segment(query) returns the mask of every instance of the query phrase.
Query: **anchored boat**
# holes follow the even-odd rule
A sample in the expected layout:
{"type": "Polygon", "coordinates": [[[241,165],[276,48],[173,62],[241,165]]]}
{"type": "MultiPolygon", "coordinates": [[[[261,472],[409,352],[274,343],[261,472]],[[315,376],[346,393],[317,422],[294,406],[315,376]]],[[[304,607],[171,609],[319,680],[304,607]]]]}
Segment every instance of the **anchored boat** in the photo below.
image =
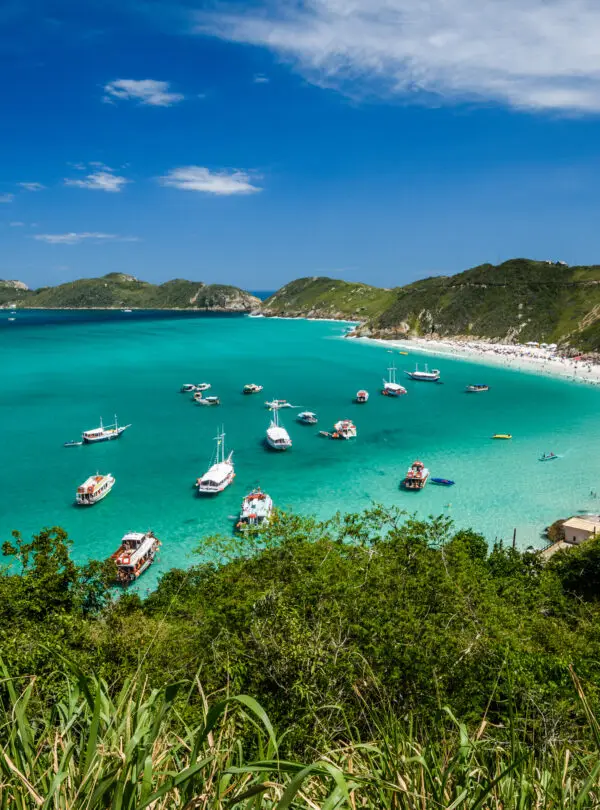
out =
{"type": "Polygon", "coordinates": [[[333,432],[320,431],[320,434],[328,438],[339,440],[346,440],[357,437],[357,429],[352,420],[345,419],[339,421],[334,425],[333,432]]]}
{"type": "Polygon", "coordinates": [[[105,475],[98,474],[89,477],[77,488],[76,497],[76,504],[82,506],[93,505],[108,495],[115,483],[115,479],[110,473],[105,475]]]}
{"type": "Polygon", "coordinates": [[[367,390],[361,389],[356,394],[355,402],[359,404],[363,404],[367,402],[369,398],[369,394],[367,390]]]}
{"type": "Polygon", "coordinates": [[[183,384],[181,387],[180,392],[185,393],[190,393],[195,391],[196,389],[196,385],[194,384],[183,384]]]}
{"type": "Polygon", "coordinates": [[[544,453],[539,459],[539,461],[545,461],[554,460],[558,458],[558,456],[553,452],[549,452],[551,453],[544,453]]]}
{"type": "Polygon", "coordinates": [[[307,411],[303,411],[297,415],[297,420],[303,424],[318,424],[318,419],[317,415],[313,412],[307,411]]]}
{"type": "Polygon", "coordinates": [[[196,484],[197,490],[199,494],[216,494],[222,491],[233,482],[235,475],[234,466],[232,461],[233,451],[230,452],[226,459],[225,454],[225,434],[223,430],[215,437],[216,445],[216,450],[210,468],[202,477],[197,479],[196,484]]]}
{"type": "Polygon", "coordinates": [[[236,527],[237,531],[243,531],[252,528],[259,528],[269,521],[273,513],[274,505],[270,496],[262,491],[260,488],[256,488],[243,499],[241,510],[236,527]]]}
{"type": "Polygon", "coordinates": [[[388,369],[388,380],[383,380],[383,388],[381,393],[386,396],[397,397],[407,393],[407,389],[397,383],[396,376],[397,368],[393,363],[388,369]]]}
{"type": "Polygon", "coordinates": [[[196,392],[193,397],[193,400],[198,404],[204,406],[213,406],[220,405],[220,398],[214,395],[206,397],[203,397],[202,393],[196,392]]]}
{"type": "Polygon", "coordinates": [[[431,483],[441,486],[452,486],[456,483],[453,480],[441,478],[431,478],[431,483]]]}
{"type": "Polygon", "coordinates": [[[244,385],[242,392],[244,394],[253,394],[261,392],[263,390],[263,386],[252,383],[244,385]]]}
{"type": "Polygon", "coordinates": [[[427,363],[425,366],[425,371],[420,371],[417,363],[414,372],[405,371],[405,374],[411,379],[418,381],[426,381],[435,382],[439,381],[440,375],[440,371],[436,369],[429,371],[427,363]]]}
{"type": "Polygon", "coordinates": [[[491,439],[500,440],[507,440],[512,439],[512,434],[494,434],[491,439]]]}
{"type": "Polygon", "coordinates": [[[130,532],[123,536],[120,547],[112,556],[117,568],[117,583],[126,586],[135,581],[153,562],[162,543],[150,532],[130,532]]]}
{"type": "Polygon", "coordinates": [[[82,439],[84,443],[96,443],[116,439],[120,437],[125,430],[129,428],[131,424],[120,426],[118,423],[117,417],[115,414],[115,420],[112,425],[104,426],[101,418],[100,421],[100,426],[94,429],[82,432],[82,439]]]}
{"type": "Polygon", "coordinates": [[[285,428],[279,424],[278,407],[273,410],[273,416],[269,426],[266,432],[266,442],[272,449],[280,451],[286,450],[292,446],[291,438],[285,428]]]}
{"type": "Polygon", "coordinates": [[[293,408],[297,407],[285,400],[279,399],[274,400],[265,402],[266,407],[271,410],[275,410],[283,408],[293,408]]]}
{"type": "Polygon", "coordinates": [[[410,490],[420,490],[424,488],[427,482],[430,472],[421,461],[417,460],[409,467],[405,478],[403,481],[403,488],[410,490]]]}
{"type": "Polygon", "coordinates": [[[489,391],[489,386],[482,384],[474,384],[472,385],[466,385],[465,391],[469,393],[473,393],[484,392],[489,391]]]}

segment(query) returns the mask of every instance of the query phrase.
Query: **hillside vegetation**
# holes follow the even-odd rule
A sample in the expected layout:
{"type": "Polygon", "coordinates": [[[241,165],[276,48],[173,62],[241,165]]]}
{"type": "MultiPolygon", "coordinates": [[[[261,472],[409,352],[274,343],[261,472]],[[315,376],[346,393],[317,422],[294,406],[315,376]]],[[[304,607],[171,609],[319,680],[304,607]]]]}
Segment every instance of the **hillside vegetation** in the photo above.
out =
{"type": "Polygon", "coordinates": [[[221,561],[166,572],[155,592],[143,600],[133,593],[117,596],[109,590],[112,563],[92,562],[80,567],[69,558],[70,541],[61,529],[46,529],[30,540],[16,535],[1,548],[9,565],[0,571],[0,806],[10,808],[222,810],[236,806],[250,810],[358,810],[439,810],[597,808],[600,783],[600,729],[596,717],[600,703],[600,538],[558,554],[545,567],[536,555],[497,544],[489,550],[483,537],[472,531],[456,531],[445,517],[419,522],[395,510],[375,507],[365,513],[343,515],[327,522],[281,514],[265,531],[242,538],[203,539],[202,557],[221,561]]]}
{"type": "Polygon", "coordinates": [[[81,279],[54,287],[41,288],[37,290],[24,290],[0,284],[0,305],[14,303],[20,308],[121,308],[159,309],[163,308],[235,311],[248,311],[260,307],[261,300],[236,287],[216,284],[211,285],[179,279],[156,285],[119,273],[112,273],[100,278],[81,279]]]}
{"type": "Polygon", "coordinates": [[[432,277],[389,290],[324,278],[305,278],[286,285],[266,302],[263,310],[266,314],[323,317],[353,317],[363,322],[360,333],[383,337],[422,336],[460,336],[521,343],[532,340],[592,351],[600,351],[600,265],[570,267],[525,259],[514,259],[498,265],[484,264],[452,276],[432,277]]]}
{"type": "Polygon", "coordinates": [[[263,311],[267,315],[299,316],[364,320],[374,317],[394,302],[394,294],[392,290],[381,289],[364,284],[347,282],[324,277],[311,277],[296,280],[287,284],[264,302],[263,311]]]}

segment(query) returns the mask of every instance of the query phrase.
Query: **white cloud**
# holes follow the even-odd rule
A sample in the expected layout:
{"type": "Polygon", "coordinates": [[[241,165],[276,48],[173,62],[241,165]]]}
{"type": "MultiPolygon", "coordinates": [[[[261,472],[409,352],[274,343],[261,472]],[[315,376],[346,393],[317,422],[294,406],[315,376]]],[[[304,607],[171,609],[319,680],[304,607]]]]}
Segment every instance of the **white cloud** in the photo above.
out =
{"type": "Polygon", "coordinates": [[[19,182],[19,186],[25,190],[30,191],[40,191],[46,188],[44,185],[38,182],[19,182]]]}
{"type": "Polygon", "coordinates": [[[208,168],[196,166],[187,166],[173,169],[165,176],[158,179],[163,185],[190,191],[202,192],[217,195],[224,195],[247,194],[262,191],[260,187],[252,185],[250,175],[246,172],[237,170],[229,172],[211,172],[208,168]]]}
{"type": "Polygon", "coordinates": [[[11,227],[24,227],[25,225],[25,223],[20,221],[12,221],[14,222],[10,222],[9,225],[11,227]]]}
{"type": "Polygon", "coordinates": [[[395,0],[262,0],[244,13],[232,6],[198,14],[196,31],[234,41],[267,47],[294,64],[309,81],[349,93],[393,95],[417,101],[498,101],[517,108],[576,113],[600,112],[600,4],[593,0],[395,0]]]}
{"type": "Polygon", "coordinates": [[[258,73],[253,75],[253,82],[259,84],[269,83],[270,79],[264,74],[258,73]]]}
{"type": "Polygon", "coordinates": [[[85,240],[106,241],[115,241],[128,242],[139,241],[138,237],[118,236],[120,235],[98,232],[72,232],[61,234],[35,234],[32,238],[38,241],[42,241],[51,244],[63,244],[70,245],[77,244],[85,240]]]}
{"type": "Polygon", "coordinates": [[[147,79],[143,80],[125,79],[118,79],[107,84],[104,88],[105,95],[104,100],[111,103],[115,100],[130,100],[139,101],[141,105],[160,106],[171,106],[183,100],[184,96],[178,93],[169,92],[170,86],[169,82],[147,79]]]}
{"type": "Polygon", "coordinates": [[[14,194],[10,193],[0,193],[0,204],[7,203],[12,203],[14,199],[14,194]]]}
{"type": "Polygon", "coordinates": [[[90,173],[83,179],[79,179],[65,178],[64,183],[68,186],[72,186],[94,190],[101,190],[107,192],[120,192],[125,184],[130,182],[127,178],[114,174],[112,171],[105,170],[90,173]]]}

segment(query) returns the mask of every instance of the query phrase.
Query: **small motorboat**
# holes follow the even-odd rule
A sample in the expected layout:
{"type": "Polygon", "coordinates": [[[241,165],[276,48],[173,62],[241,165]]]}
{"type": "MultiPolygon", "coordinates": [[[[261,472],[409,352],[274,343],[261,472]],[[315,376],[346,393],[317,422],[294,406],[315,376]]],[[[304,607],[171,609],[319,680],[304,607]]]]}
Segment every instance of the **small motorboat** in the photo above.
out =
{"type": "Polygon", "coordinates": [[[334,425],[333,432],[320,431],[320,435],[329,438],[337,440],[348,440],[357,436],[357,429],[352,420],[345,419],[339,421],[334,425]]]}
{"type": "Polygon", "coordinates": [[[540,458],[539,456],[539,461],[543,461],[554,460],[558,458],[558,456],[553,452],[549,452],[551,453],[544,453],[540,458]]]}
{"type": "Polygon", "coordinates": [[[367,390],[362,389],[357,392],[355,399],[356,404],[363,404],[367,402],[369,398],[369,394],[367,390]]]}
{"type": "Polygon", "coordinates": [[[63,446],[66,447],[70,447],[81,446],[83,445],[83,441],[71,440],[72,441],[65,442],[63,446]]]}
{"type": "Polygon", "coordinates": [[[252,383],[244,385],[242,392],[244,394],[253,394],[261,392],[263,390],[263,386],[252,383]]]}
{"type": "Polygon", "coordinates": [[[401,355],[408,356],[409,353],[405,351],[399,351],[400,356],[401,355]]]}
{"type": "Polygon", "coordinates": [[[500,440],[508,440],[512,439],[512,434],[494,434],[491,439],[500,440]]]}
{"type": "Polygon", "coordinates": [[[318,419],[317,415],[313,412],[307,411],[303,411],[297,415],[297,421],[303,424],[308,424],[310,425],[318,423],[318,419]]]}
{"type": "Polygon", "coordinates": [[[220,405],[220,398],[215,395],[204,397],[198,392],[193,397],[195,403],[199,405],[206,406],[215,406],[220,405]]]}
{"type": "Polygon", "coordinates": [[[274,400],[265,402],[266,407],[271,410],[276,410],[282,408],[293,408],[297,407],[285,400],[278,399],[274,400]]]}
{"type": "Polygon", "coordinates": [[[196,384],[194,387],[196,392],[202,392],[210,389],[212,384],[208,383],[202,383],[200,384],[196,384]]]}
{"type": "Polygon", "coordinates": [[[13,322],[17,319],[14,317],[9,317],[8,320],[9,322],[13,322]]]}
{"type": "Polygon", "coordinates": [[[441,486],[452,486],[456,484],[453,480],[441,478],[432,478],[430,479],[432,483],[441,486]]]}
{"type": "Polygon", "coordinates": [[[465,391],[469,393],[475,393],[489,391],[489,386],[482,384],[475,384],[471,385],[466,385],[465,391]]]}
{"type": "Polygon", "coordinates": [[[195,391],[196,391],[196,385],[194,384],[183,384],[180,389],[181,394],[182,393],[191,393],[195,391]]]}

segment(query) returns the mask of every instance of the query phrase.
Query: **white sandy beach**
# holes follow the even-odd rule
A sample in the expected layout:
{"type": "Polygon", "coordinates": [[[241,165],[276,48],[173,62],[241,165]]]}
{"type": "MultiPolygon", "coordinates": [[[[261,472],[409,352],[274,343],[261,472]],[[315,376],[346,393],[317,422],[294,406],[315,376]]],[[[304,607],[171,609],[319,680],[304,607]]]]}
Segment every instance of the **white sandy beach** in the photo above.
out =
{"type": "Polygon", "coordinates": [[[517,344],[488,343],[483,341],[457,341],[446,339],[434,339],[413,338],[405,340],[389,340],[366,338],[349,338],[378,344],[390,349],[394,349],[411,353],[416,352],[477,362],[487,365],[496,365],[513,370],[564,378],[577,382],[595,385],[600,385],[600,365],[558,356],[553,350],[517,344]]]}

